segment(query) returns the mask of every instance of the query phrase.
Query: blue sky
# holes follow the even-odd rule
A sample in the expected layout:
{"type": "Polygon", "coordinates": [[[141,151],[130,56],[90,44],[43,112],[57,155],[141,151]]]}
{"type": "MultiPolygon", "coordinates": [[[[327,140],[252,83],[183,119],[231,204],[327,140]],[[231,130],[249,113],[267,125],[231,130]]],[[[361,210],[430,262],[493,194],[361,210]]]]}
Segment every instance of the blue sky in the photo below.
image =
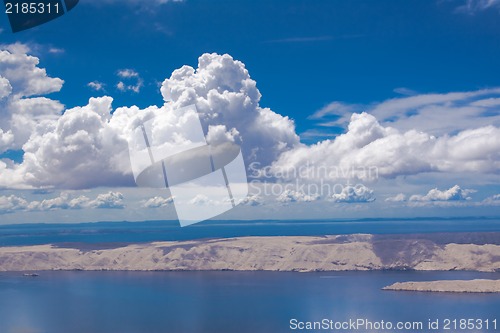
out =
{"type": "Polygon", "coordinates": [[[356,103],[369,103],[397,96],[393,89],[403,87],[422,93],[471,90],[498,85],[500,42],[500,26],[498,7],[472,13],[456,11],[463,1],[216,1],[189,0],[144,8],[136,4],[126,5],[127,1],[117,1],[111,4],[95,5],[98,1],[82,0],[77,10],[49,24],[17,34],[10,34],[5,16],[1,22],[5,31],[1,36],[3,44],[18,41],[36,43],[64,50],[64,54],[42,57],[42,63],[52,76],[64,78],[66,83],[59,97],[68,106],[82,105],[93,93],[81,91],[89,81],[100,80],[113,86],[116,71],[122,68],[133,68],[144,76],[147,85],[140,94],[113,95],[119,104],[136,104],[143,107],[162,102],[154,81],[161,81],[182,64],[194,65],[201,54],[208,52],[227,53],[244,62],[263,93],[262,104],[296,119],[299,132],[310,127],[307,116],[334,100],[356,103]]]}
{"type": "MultiPolygon", "coordinates": [[[[287,141],[288,155],[271,155],[275,166],[291,165],[307,154],[311,158],[314,144],[347,132],[351,114],[365,111],[374,116],[382,128],[393,127],[403,134],[411,130],[423,132],[441,139],[490,125],[494,127],[488,136],[495,139],[498,129],[500,70],[500,4],[496,1],[471,0],[387,1],[203,1],[199,0],[171,1],[112,1],[82,0],[76,8],[56,21],[12,35],[5,15],[0,19],[0,43],[6,46],[21,42],[38,58],[50,77],[64,80],[62,87],[44,95],[65,105],[66,109],[87,104],[90,97],[113,96],[113,108],[136,105],[142,109],[152,105],[161,106],[164,100],[159,92],[160,85],[174,70],[186,65],[197,67],[199,57],[205,53],[227,54],[242,62],[262,95],[258,105],[294,120],[295,130],[305,148],[299,151],[296,141],[287,141]]],[[[418,161],[406,160],[407,167],[382,172],[381,179],[362,184],[375,193],[348,200],[321,201],[296,194],[284,195],[281,205],[266,207],[249,205],[229,214],[230,218],[288,218],[289,205],[294,206],[292,216],[307,217],[314,204],[318,217],[388,215],[498,215],[498,155],[489,150],[473,161],[460,162],[463,167],[453,166],[461,158],[447,157],[442,161],[434,155],[418,161]],[[409,171],[411,164],[428,163],[419,171],[409,171]],[[440,193],[429,194],[436,187],[440,193]]],[[[19,219],[50,220],[79,220],[72,215],[81,215],[61,206],[51,210],[5,209],[1,219],[16,223],[19,219]]],[[[0,196],[24,198],[27,202],[58,198],[64,189],[56,185],[44,194],[4,186],[0,196]]],[[[87,203],[83,208],[90,220],[126,219],[131,214],[126,208],[109,210],[87,203]]],[[[121,183],[104,183],[102,188],[93,183],[86,195],[91,202],[101,193],[118,192],[123,193],[125,204],[137,196],[121,183]]],[[[146,219],[172,215],[172,207],[165,207],[169,213],[158,210],[138,213],[130,219],[146,219]]],[[[20,162],[20,153],[10,151],[0,156],[20,162]]],[[[453,149],[462,136],[443,143],[453,149]]],[[[342,156],[325,161],[331,165],[343,160],[342,156]]],[[[354,158],[358,161],[367,154],[362,152],[354,158]]],[[[384,129],[383,137],[393,135],[384,129]]],[[[359,123],[374,119],[362,118],[359,123]]]]}

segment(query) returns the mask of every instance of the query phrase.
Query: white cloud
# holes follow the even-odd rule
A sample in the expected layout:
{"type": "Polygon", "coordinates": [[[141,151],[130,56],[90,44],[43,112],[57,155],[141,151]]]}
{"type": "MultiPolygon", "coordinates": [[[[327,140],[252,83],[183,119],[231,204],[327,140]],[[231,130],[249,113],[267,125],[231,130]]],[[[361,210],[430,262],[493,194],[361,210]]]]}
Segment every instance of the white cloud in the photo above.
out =
{"type": "Polygon", "coordinates": [[[122,69],[117,72],[117,75],[122,78],[130,78],[139,77],[139,73],[132,69],[122,69]]]}
{"type": "Polygon", "coordinates": [[[155,196],[155,197],[142,201],[142,207],[147,208],[162,208],[170,205],[174,202],[172,197],[165,198],[160,196],[155,196]]]}
{"type": "Polygon", "coordinates": [[[352,186],[348,185],[344,186],[341,192],[336,194],[333,194],[331,198],[333,202],[342,203],[364,203],[371,202],[375,201],[374,192],[373,190],[363,185],[352,186]]]}
{"type": "Polygon", "coordinates": [[[92,81],[87,84],[88,87],[96,91],[102,91],[106,90],[104,88],[105,84],[101,82],[97,81],[92,81]]]}
{"type": "Polygon", "coordinates": [[[457,11],[461,12],[465,12],[471,14],[482,11],[494,8],[499,9],[500,9],[500,0],[465,0],[465,3],[457,8],[457,11]]]}
{"type": "Polygon", "coordinates": [[[457,92],[442,94],[427,94],[389,100],[379,104],[367,111],[384,123],[402,130],[417,129],[435,135],[452,134],[470,128],[475,128],[489,125],[500,126],[500,114],[498,111],[498,105],[491,104],[491,97],[500,96],[500,88],[493,88],[467,92],[457,92]],[[452,117],[454,121],[448,121],[452,117]]]}
{"type": "Polygon", "coordinates": [[[0,213],[11,213],[15,211],[40,211],[85,209],[118,209],[126,207],[123,202],[123,194],[119,192],[111,192],[100,194],[95,198],[93,199],[83,195],[76,197],[69,192],[61,192],[59,196],[54,198],[46,199],[39,201],[32,201],[30,202],[23,198],[14,195],[6,196],[0,196],[0,213]]]}
{"type": "Polygon", "coordinates": [[[18,197],[14,195],[9,195],[11,196],[0,196],[0,213],[5,212],[11,212],[19,210],[25,210],[28,205],[28,203],[24,198],[18,197]]]}
{"type": "Polygon", "coordinates": [[[65,52],[65,50],[61,48],[52,47],[51,46],[48,50],[49,53],[56,54],[60,54],[65,52]]]}
{"type": "Polygon", "coordinates": [[[398,87],[400,88],[395,88],[393,91],[398,94],[402,95],[411,96],[419,94],[415,91],[411,89],[403,87],[398,87]]]}
{"type": "Polygon", "coordinates": [[[500,107],[500,98],[496,97],[498,98],[487,98],[478,100],[471,103],[469,104],[472,106],[477,106],[485,108],[493,108],[500,107]]]}
{"type": "Polygon", "coordinates": [[[5,78],[0,76],[0,99],[2,99],[10,95],[12,91],[12,87],[10,84],[9,80],[5,78]]]}
{"type": "Polygon", "coordinates": [[[23,163],[18,165],[10,166],[0,164],[0,186],[19,188],[55,187],[66,188],[84,188],[111,185],[123,185],[132,184],[133,179],[129,176],[128,148],[125,139],[119,136],[119,131],[113,128],[110,122],[112,98],[106,97],[90,99],[89,105],[66,110],[62,116],[42,126],[37,127],[23,146],[25,152],[23,163]]]}
{"type": "Polygon", "coordinates": [[[123,199],[124,197],[122,193],[118,192],[109,192],[104,194],[99,194],[96,199],[90,201],[87,205],[89,207],[94,208],[111,209],[124,208],[123,199]]]}
{"type": "Polygon", "coordinates": [[[141,77],[138,72],[132,69],[122,69],[117,72],[117,76],[123,80],[118,82],[116,86],[118,90],[123,92],[127,91],[131,91],[137,93],[139,93],[141,89],[144,85],[144,81],[141,77]]]}
{"type": "Polygon", "coordinates": [[[480,205],[485,206],[500,206],[500,194],[496,194],[483,200],[480,204],[480,205]]]}
{"type": "Polygon", "coordinates": [[[66,192],[62,192],[59,197],[49,199],[45,199],[41,201],[33,201],[28,204],[25,209],[31,211],[43,211],[63,209],[82,209],[81,201],[83,204],[83,199],[84,197],[86,202],[91,201],[86,197],[82,196],[78,198],[71,199],[70,194],[66,192]]]}
{"type": "MultiPolygon", "coordinates": [[[[22,95],[48,93],[60,89],[63,80],[48,78],[45,71],[37,67],[38,59],[27,55],[2,51],[0,59],[0,74],[8,79],[13,91],[7,98],[10,105],[16,105],[16,113],[9,119],[2,118],[2,143],[19,148],[25,150],[24,161],[17,166],[0,161],[0,186],[11,188],[57,187],[62,188],[87,188],[97,186],[125,186],[133,184],[128,156],[128,147],[125,139],[141,122],[162,114],[162,122],[156,124],[154,130],[162,138],[165,130],[184,120],[182,116],[171,112],[168,105],[160,107],[153,106],[142,110],[134,106],[118,108],[113,112],[110,97],[91,98],[87,106],[75,108],[62,112],[62,105],[56,101],[41,97],[11,99],[12,94],[22,95]],[[4,68],[12,67],[16,61],[24,64],[13,68],[16,75],[4,68]]],[[[228,55],[206,54],[200,57],[197,70],[186,65],[173,72],[171,77],[164,82],[161,91],[166,99],[169,86],[172,91],[172,107],[176,109],[195,103],[209,140],[232,140],[242,144],[245,161],[258,161],[263,166],[270,164],[284,151],[288,150],[299,143],[299,138],[296,134],[293,122],[289,119],[259,106],[260,94],[243,63],[234,60],[228,55]]],[[[120,71],[121,76],[131,76],[135,80],[135,71],[120,71]]],[[[6,81],[2,80],[2,91],[8,92],[6,81]]],[[[22,51],[23,45],[17,45],[12,48],[22,51]]]]}
{"type": "MultiPolygon", "coordinates": [[[[286,117],[280,115],[267,108],[260,107],[259,103],[261,95],[250,75],[242,62],[233,60],[229,55],[205,54],[200,57],[197,69],[185,65],[172,73],[171,77],[164,82],[161,90],[165,100],[172,99],[174,108],[196,104],[204,128],[207,133],[209,126],[225,125],[228,131],[237,130],[247,162],[258,161],[262,166],[269,165],[283,152],[298,144],[300,138],[296,135],[293,121],[286,117]]],[[[229,135],[234,137],[234,133],[229,135]]]]}
{"type": "Polygon", "coordinates": [[[129,90],[135,92],[135,93],[139,93],[144,85],[144,81],[141,79],[139,79],[135,85],[127,85],[123,88],[126,90],[129,90]]]}
{"type": "Polygon", "coordinates": [[[14,141],[14,136],[11,130],[4,132],[1,128],[0,131],[0,151],[6,150],[4,149],[7,147],[11,147],[14,141]]]}
{"type": "Polygon", "coordinates": [[[299,134],[301,138],[301,139],[305,139],[332,138],[338,136],[338,133],[332,133],[331,131],[325,130],[309,129],[299,134]]]}
{"type": "Polygon", "coordinates": [[[45,69],[38,67],[40,60],[36,57],[30,56],[26,54],[30,48],[24,44],[12,44],[5,46],[6,50],[0,51],[0,75],[9,80],[12,90],[12,94],[18,98],[46,94],[59,91],[64,81],[58,78],[52,78],[48,77],[45,69]]]}
{"type": "Polygon", "coordinates": [[[432,189],[425,195],[412,195],[409,199],[409,201],[420,201],[424,202],[433,201],[456,201],[469,200],[472,198],[468,195],[477,191],[473,190],[467,189],[462,189],[457,184],[448,190],[442,191],[436,188],[432,189]]]}
{"type": "Polygon", "coordinates": [[[285,203],[306,202],[310,202],[315,201],[319,199],[319,195],[308,195],[302,192],[287,189],[281,193],[276,199],[278,202],[285,203]]]}
{"type": "Polygon", "coordinates": [[[431,190],[425,195],[414,195],[410,196],[409,200],[399,200],[399,195],[391,198],[386,199],[386,201],[403,204],[413,208],[430,207],[439,207],[443,208],[458,207],[485,207],[500,206],[500,194],[493,195],[480,201],[473,201],[469,195],[478,191],[472,190],[463,190],[457,184],[450,189],[442,191],[436,188],[431,190]],[[395,200],[389,200],[393,198],[395,200]]]}
{"type": "Polygon", "coordinates": [[[328,116],[336,116],[338,117],[345,114],[350,114],[359,110],[363,106],[355,104],[348,104],[337,101],[334,101],[325,106],[307,118],[312,119],[321,119],[328,116]]]}
{"type": "Polygon", "coordinates": [[[329,106],[314,113],[310,118],[319,120],[319,126],[339,126],[343,127],[348,124],[352,114],[364,111],[376,117],[381,124],[405,131],[413,129],[435,135],[453,134],[466,129],[481,127],[489,125],[500,126],[500,114],[499,109],[500,87],[464,92],[454,92],[439,94],[423,94],[394,98],[378,103],[363,105],[332,102],[329,106]],[[337,119],[330,120],[333,115],[337,119]],[[454,121],[449,121],[450,117],[454,121]]]}
{"type": "Polygon", "coordinates": [[[210,199],[208,196],[201,194],[199,194],[189,201],[190,206],[191,205],[198,206],[216,206],[220,204],[220,202],[219,201],[210,199]]]}
{"type": "Polygon", "coordinates": [[[262,197],[256,194],[252,195],[249,195],[235,204],[240,205],[255,206],[259,206],[263,204],[263,200],[262,197]]]}
{"type": "Polygon", "coordinates": [[[126,84],[122,81],[118,82],[116,86],[118,90],[123,92],[127,91],[131,91],[135,93],[139,93],[144,84],[144,82],[142,79],[138,79],[137,83],[135,84],[126,84]]]}
{"type": "MultiPolygon", "coordinates": [[[[331,140],[326,140],[310,146],[300,144],[293,121],[259,105],[261,95],[244,64],[227,55],[205,54],[200,57],[197,68],[185,66],[173,72],[170,78],[162,82],[161,93],[166,101],[165,105],[141,109],[135,106],[112,109],[112,97],[91,98],[87,106],[62,111],[63,107],[59,102],[41,96],[19,97],[31,94],[48,93],[59,90],[63,80],[48,77],[45,70],[38,68],[38,59],[18,52],[28,48],[21,44],[11,46],[17,53],[6,51],[0,52],[0,93],[6,97],[0,98],[0,104],[8,106],[8,116],[0,118],[0,149],[21,148],[25,151],[23,163],[17,165],[9,160],[0,161],[0,186],[8,188],[88,188],[102,186],[126,186],[133,185],[126,139],[138,125],[154,117],[162,120],[154,123],[153,137],[165,143],[179,145],[186,139],[179,135],[173,135],[179,123],[190,120],[174,111],[192,104],[197,106],[205,133],[210,142],[232,141],[241,144],[247,166],[256,161],[262,167],[271,165],[273,169],[299,168],[310,164],[344,169],[374,167],[378,176],[388,178],[404,175],[414,175],[427,172],[449,172],[497,173],[500,168],[500,130],[495,124],[438,136],[412,129],[406,131],[381,123],[372,115],[366,113],[352,114],[347,132],[331,140]]],[[[426,97],[422,99],[441,100],[467,100],[472,108],[494,107],[500,91],[491,89],[467,94],[426,97]]],[[[125,70],[120,75],[137,79],[133,70],[125,70]]],[[[331,108],[314,116],[323,118],[333,112],[331,108]]],[[[421,105],[418,101],[405,99],[402,104],[421,105]]],[[[388,117],[398,109],[391,101],[389,109],[388,117]]],[[[364,174],[355,174],[362,180],[364,174]]]]}
{"type": "Polygon", "coordinates": [[[229,142],[233,143],[239,141],[240,137],[240,133],[234,128],[228,131],[225,125],[214,125],[216,126],[209,125],[207,134],[206,139],[209,144],[216,145],[221,144],[225,142],[229,142]]]}
{"type": "MultiPolygon", "coordinates": [[[[310,165],[316,168],[339,169],[350,177],[340,177],[338,172],[333,174],[332,179],[350,178],[366,180],[373,180],[379,177],[391,178],[403,175],[414,175],[427,172],[448,172],[497,173],[500,169],[500,128],[492,126],[488,126],[475,129],[462,131],[452,136],[445,135],[438,137],[414,130],[403,132],[391,127],[382,126],[373,115],[364,113],[352,115],[347,132],[331,140],[326,140],[310,146],[302,145],[283,153],[273,165],[272,170],[279,172],[286,170],[300,170],[310,165]]],[[[328,178],[322,173],[321,178],[328,178]]]]}
{"type": "MultiPolygon", "coordinates": [[[[183,199],[176,199],[176,203],[181,203],[181,205],[188,204],[190,208],[186,208],[191,210],[192,206],[196,206],[200,208],[200,211],[197,211],[197,214],[204,209],[208,209],[210,211],[214,209],[217,211],[218,210],[217,206],[226,206],[231,205],[232,200],[227,196],[227,192],[223,194],[219,193],[215,194],[216,191],[213,192],[215,193],[210,195],[202,194],[198,194],[193,198],[184,202],[183,199]]],[[[246,203],[252,205],[244,199],[238,203],[246,203]]]]}
{"type": "Polygon", "coordinates": [[[2,49],[10,52],[16,54],[26,54],[30,52],[31,52],[31,48],[28,44],[17,42],[10,44],[0,44],[0,49],[2,49]]]}
{"type": "Polygon", "coordinates": [[[406,201],[406,195],[402,193],[400,193],[394,196],[390,197],[389,197],[384,200],[387,202],[402,202],[406,201]]]}

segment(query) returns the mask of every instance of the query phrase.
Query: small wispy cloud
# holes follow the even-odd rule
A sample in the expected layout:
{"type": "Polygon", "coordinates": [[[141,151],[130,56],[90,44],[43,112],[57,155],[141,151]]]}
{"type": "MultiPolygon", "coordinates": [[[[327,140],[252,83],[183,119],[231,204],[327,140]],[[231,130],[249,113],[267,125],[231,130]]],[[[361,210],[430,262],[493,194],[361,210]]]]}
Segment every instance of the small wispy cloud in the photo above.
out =
{"type": "Polygon", "coordinates": [[[322,119],[326,117],[339,117],[347,113],[351,113],[359,111],[364,107],[356,104],[349,104],[337,101],[335,101],[330,103],[322,108],[318,110],[308,117],[308,119],[314,120],[318,119],[322,119]]]}
{"type": "Polygon", "coordinates": [[[256,195],[249,195],[246,197],[242,199],[237,203],[238,205],[255,206],[259,206],[263,205],[263,200],[261,196],[254,194],[256,195]]]}
{"type": "Polygon", "coordinates": [[[340,193],[333,194],[331,198],[332,201],[338,203],[367,203],[375,201],[374,191],[371,189],[363,185],[356,186],[345,186],[340,193]]]}
{"type": "Polygon", "coordinates": [[[374,116],[382,122],[401,130],[409,130],[414,129],[428,132],[434,135],[452,134],[470,128],[477,128],[492,125],[497,127],[500,123],[500,86],[471,91],[462,91],[443,93],[416,93],[412,90],[407,88],[397,88],[393,91],[403,95],[382,101],[365,104],[351,104],[339,101],[334,101],[313,113],[308,119],[317,121],[317,126],[326,127],[345,127],[350,121],[352,114],[366,111],[374,116]],[[450,117],[453,117],[453,122],[449,122],[450,117]]]}
{"type": "Polygon", "coordinates": [[[500,194],[496,194],[483,200],[480,204],[480,205],[485,206],[500,206],[500,194]]]}
{"type": "MultiPolygon", "coordinates": [[[[48,54],[57,55],[65,54],[66,50],[65,49],[48,44],[41,44],[33,42],[16,42],[11,44],[4,44],[0,43],[0,49],[4,50],[8,50],[10,52],[14,54],[25,54],[30,53],[33,55],[40,56],[48,54]]],[[[4,31],[0,27],[0,34],[4,31]]]]}
{"type": "Polygon", "coordinates": [[[154,24],[154,27],[156,31],[166,36],[172,36],[173,34],[173,33],[168,27],[163,24],[157,22],[157,23],[154,24]]]}
{"type": "Polygon", "coordinates": [[[54,47],[50,47],[48,50],[49,53],[54,54],[61,54],[65,52],[65,50],[61,48],[54,47]]]}
{"type": "Polygon", "coordinates": [[[314,129],[310,129],[305,131],[301,133],[300,134],[301,139],[313,139],[322,138],[320,139],[328,138],[332,138],[337,137],[341,132],[339,127],[339,133],[335,132],[332,132],[330,128],[329,131],[326,131],[314,129]]]}
{"type": "Polygon", "coordinates": [[[483,204],[480,202],[471,202],[470,194],[478,192],[476,190],[468,189],[462,189],[458,184],[448,189],[442,190],[436,188],[429,190],[425,195],[417,194],[412,195],[407,199],[407,195],[400,193],[392,197],[388,198],[384,201],[394,203],[403,203],[412,207],[461,207],[479,205],[483,204]]]}
{"type": "Polygon", "coordinates": [[[411,89],[403,87],[398,87],[400,88],[395,88],[393,91],[398,94],[402,95],[409,96],[417,95],[419,93],[411,89]]]}
{"type": "Polygon", "coordinates": [[[132,69],[122,69],[117,72],[117,75],[122,78],[130,78],[139,77],[139,73],[132,69]]]}
{"type": "Polygon", "coordinates": [[[475,13],[491,9],[496,9],[500,11],[500,0],[466,0],[465,3],[456,8],[457,12],[462,12],[470,14],[475,14],[475,13]]]}
{"type": "Polygon", "coordinates": [[[279,195],[276,199],[278,202],[288,204],[286,203],[307,202],[311,202],[319,199],[321,198],[317,195],[311,195],[303,193],[303,192],[291,190],[285,190],[284,192],[279,195]]]}
{"type": "Polygon", "coordinates": [[[105,89],[105,84],[101,82],[97,81],[92,81],[87,84],[87,86],[93,90],[98,91],[104,91],[105,89]]]}
{"type": "Polygon", "coordinates": [[[122,69],[117,71],[117,76],[122,79],[117,83],[116,88],[120,91],[124,92],[127,91],[131,91],[137,93],[139,93],[141,89],[144,85],[144,81],[141,77],[138,72],[132,69],[122,69]],[[126,82],[124,81],[135,81],[134,83],[126,82]]]}
{"type": "Polygon", "coordinates": [[[406,200],[406,195],[402,193],[400,193],[390,197],[386,198],[385,201],[388,202],[405,202],[406,200]]]}

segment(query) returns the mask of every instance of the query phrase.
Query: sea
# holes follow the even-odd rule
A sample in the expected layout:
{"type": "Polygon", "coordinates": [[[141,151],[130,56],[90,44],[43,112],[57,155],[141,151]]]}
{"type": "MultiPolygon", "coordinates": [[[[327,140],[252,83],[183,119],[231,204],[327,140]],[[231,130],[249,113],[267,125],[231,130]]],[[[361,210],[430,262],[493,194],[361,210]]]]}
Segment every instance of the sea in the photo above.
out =
{"type": "Polygon", "coordinates": [[[379,271],[362,272],[300,273],[284,272],[75,272],[40,272],[39,277],[26,277],[18,273],[0,273],[0,332],[8,333],[263,333],[298,332],[489,332],[500,332],[500,294],[471,294],[386,291],[380,288],[401,281],[420,281],[442,279],[500,278],[500,273],[379,271]],[[364,320],[365,325],[335,329],[335,325],[326,329],[299,330],[309,323],[325,321],[339,323],[364,320]],[[474,329],[460,329],[460,321],[473,319],[474,329]],[[438,329],[429,329],[429,323],[438,320],[438,329]],[[392,329],[382,329],[381,321],[392,324],[392,329]],[[398,323],[411,326],[407,329],[396,329],[398,323]],[[453,327],[453,321],[458,322],[458,328],[453,327]]]}
{"type": "MultiPolygon", "coordinates": [[[[490,273],[452,271],[440,272],[390,271],[344,272],[235,272],[229,271],[209,272],[116,272],[57,271],[53,272],[37,272],[38,276],[26,276],[21,272],[0,272],[0,333],[202,333],[359,332],[395,332],[422,333],[445,332],[453,333],[500,332],[500,294],[410,292],[381,290],[385,286],[397,282],[466,279],[500,279],[500,272],[490,273]]],[[[409,234],[495,232],[500,231],[500,220],[492,218],[448,219],[381,219],[300,221],[210,221],[181,229],[176,221],[112,222],[73,224],[35,224],[0,226],[0,246],[77,243],[84,244],[129,243],[243,236],[280,235],[315,235],[365,233],[378,234],[409,234]]]]}
{"type": "Polygon", "coordinates": [[[168,241],[251,236],[313,236],[364,233],[369,234],[414,234],[439,233],[500,232],[500,217],[454,217],[452,218],[420,218],[398,219],[314,220],[253,220],[249,221],[239,220],[211,220],[181,228],[177,221],[111,222],[84,223],[72,224],[30,224],[0,225],[0,246],[12,246],[69,243],[140,243],[156,241],[168,241]]]}

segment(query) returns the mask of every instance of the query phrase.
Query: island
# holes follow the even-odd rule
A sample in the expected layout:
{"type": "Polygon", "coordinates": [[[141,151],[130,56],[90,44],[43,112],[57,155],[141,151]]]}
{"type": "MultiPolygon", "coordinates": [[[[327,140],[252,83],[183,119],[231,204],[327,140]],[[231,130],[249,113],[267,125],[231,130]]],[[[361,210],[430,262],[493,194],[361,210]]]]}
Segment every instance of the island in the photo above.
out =
{"type": "Polygon", "coordinates": [[[451,280],[431,281],[409,282],[399,282],[383,288],[383,290],[404,291],[438,292],[474,293],[500,293],[500,280],[475,279],[473,280],[451,280]]]}
{"type": "Polygon", "coordinates": [[[82,244],[74,243],[27,246],[0,247],[0,271],[31,272],[49,270],[84,270],[185,271],[189,270],[280,271],[312,272],[317,271],[417,270],[422,271],[438,271],[461,270],[484,272],[500,272],[500,232],[472,234],[375,235],[363,234],[316,236],[292,236],[246,237],[156,242],[140,244],[82,244]]]}

